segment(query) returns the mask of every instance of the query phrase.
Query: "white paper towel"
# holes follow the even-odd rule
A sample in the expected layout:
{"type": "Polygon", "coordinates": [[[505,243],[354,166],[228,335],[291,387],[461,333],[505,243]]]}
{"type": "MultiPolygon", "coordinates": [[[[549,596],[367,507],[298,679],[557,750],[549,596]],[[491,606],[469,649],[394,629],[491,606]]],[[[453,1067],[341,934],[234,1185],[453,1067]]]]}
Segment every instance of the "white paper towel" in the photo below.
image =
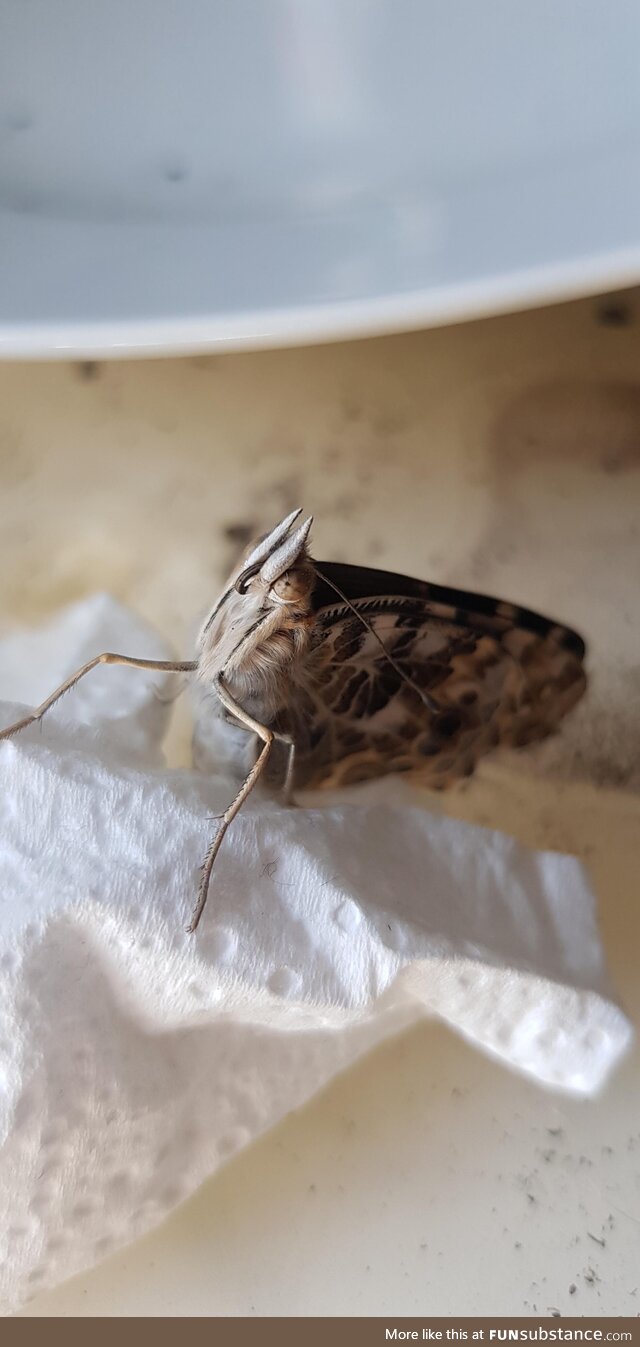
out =
{"type": "MultiPolygon", "coordinates": [[[[0,1298],[5,1313],[151,1228],[226,1160],[378,1041],[428,1013],[440,1018],[484,1050],[552,1087],[587,1094],[595,1092],[630,1040],[630,1026],[610,995],[595,923],[594,901],[583,868],[569,856],[528,852],[506,836],[450,821],[406,805],[400,785],[389,782],[359,805],[288,809],[263,799],[244,810],[232,825],[216,864],[209,902],[196,937],[183,932],[196,892],[198,867],[214,826],[209,817],[229,801],[229,781],[162,767],[160,746],[168,709],[153,695],[163,676],[130,669],[102,668],[89,675],[43,722],[0,746],[0,1298]]],[[[111,599],[101,596],[70,608],[45,628],[0,642],[0,695],[37,703],[71,670],[105,647],[164,659],[171,654],[155,634],[111,599]]],[[[16,718],[22,707],[2,705],[0,725],[16,718]]]]}

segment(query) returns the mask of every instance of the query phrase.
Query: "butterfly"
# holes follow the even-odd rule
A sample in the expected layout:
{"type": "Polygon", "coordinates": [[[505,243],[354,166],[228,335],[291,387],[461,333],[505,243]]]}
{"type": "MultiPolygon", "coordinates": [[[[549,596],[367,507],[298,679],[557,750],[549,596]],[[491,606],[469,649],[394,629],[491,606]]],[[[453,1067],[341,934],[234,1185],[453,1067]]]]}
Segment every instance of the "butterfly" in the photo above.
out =
{"type": "Polygon", "coordinates": [[[206,903],[213,865],[227,829],[264,772],[278,744],[285,756],[283,791],[288,800],[296,787],[333,788],[400,772],[438,791],[473,773],[480,758],[500,746],[521,747],[552,734],[585,691],[585,644],[576,632],[530,610],[505,601],[367,567],[312,560],[308,547],[312,518],[299,522],[302,510],[295,510],[246,551],[201,627],[194,660],[177,662],[147,660],[111,653],[100,654],[73,674],[33,713],[0,733],[5,739],[38,720],[89,671],[103,662],[193,675],[213,712],[250,735],[257,750],[238,791],[222,816],[203,863],[197,901],[188,929],[195,932],[206,903]]]}

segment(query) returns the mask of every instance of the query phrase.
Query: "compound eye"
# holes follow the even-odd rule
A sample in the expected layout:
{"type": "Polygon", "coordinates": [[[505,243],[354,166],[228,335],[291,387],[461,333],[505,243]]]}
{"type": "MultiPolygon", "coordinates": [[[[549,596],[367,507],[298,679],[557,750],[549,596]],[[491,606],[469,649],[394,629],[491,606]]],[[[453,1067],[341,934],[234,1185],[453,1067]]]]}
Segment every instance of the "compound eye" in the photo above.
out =
{"type": "Polygon", "coordinates": [[[272,586],[270,591],[273,596],[283,602],[296,602],[306,597],[309,589],[307,576],[301,571],[292,570],[284,573],[272,586]]]}

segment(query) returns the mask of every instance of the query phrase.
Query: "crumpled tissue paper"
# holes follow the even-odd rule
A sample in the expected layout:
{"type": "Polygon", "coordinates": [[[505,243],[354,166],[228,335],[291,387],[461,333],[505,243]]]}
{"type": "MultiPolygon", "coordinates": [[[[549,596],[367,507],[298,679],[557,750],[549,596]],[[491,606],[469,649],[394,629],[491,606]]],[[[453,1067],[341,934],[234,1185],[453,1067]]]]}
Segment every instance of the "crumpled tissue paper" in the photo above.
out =
{"type": "MultiPolygon", "coordinates": [[[[196,894],[198,867],[215,824],[209,818],[229,801],[230,781],[163,766],[161,743],[169,709],[157,696],[162,674],[110,667],[92,672],[44,721],[0,746],[0,1298],[5,1313],[154,1227],[216,1168],[375,1044],[425,1015],[438,1017],[480,1048],[550,1087],[586,1094],[595,1093],[628,1043],[631,1031],[607,984],[588,879],[574,858],[527,851],[508,837],[411,808],[393,781],[358,803],[287,809],[267,799],[254,801],[232,824],[218,859],[205,916],[195,937],[183,931],[196,894]]],[[[140,620],[105,595],[72,606],[39,631],[20,633],[0,642],[0,725],[45,697],[66,674],[103,648],[166,659],[173,653],[140,620]]]]}

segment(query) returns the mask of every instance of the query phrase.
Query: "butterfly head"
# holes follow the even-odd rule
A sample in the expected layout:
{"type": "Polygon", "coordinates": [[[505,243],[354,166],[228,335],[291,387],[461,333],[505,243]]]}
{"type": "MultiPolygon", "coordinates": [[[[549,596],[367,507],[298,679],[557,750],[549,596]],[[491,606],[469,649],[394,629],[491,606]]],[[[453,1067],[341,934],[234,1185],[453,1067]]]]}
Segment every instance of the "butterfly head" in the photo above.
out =
{"type": "Polygon", "coordinates": [[[297,523],[301,512],[297,510],[251,547],[228,581],[227,586],[203,625],[197,644],[199,675],[206,683],[222,673],[240,698],[259,696],[263,714],[269,707],[272,713],[282,700],[286,689],[286,676],[292,662],[303,655],[311,636],[312,594],[316,580],[315,568],[306,550],[312,519],[297,523]]]}
{"type": "Polygon", "coordinates": [[[312,517],[294,527],[302,511],[298,509],[288,516],[267,535],[251,548],[234,583],[235,592],[243,596],[251,594],[275,605],[300,605],[310,598],[315,579],[315,572],[307,552],[307,543],[312,523],[312,517]]]}

